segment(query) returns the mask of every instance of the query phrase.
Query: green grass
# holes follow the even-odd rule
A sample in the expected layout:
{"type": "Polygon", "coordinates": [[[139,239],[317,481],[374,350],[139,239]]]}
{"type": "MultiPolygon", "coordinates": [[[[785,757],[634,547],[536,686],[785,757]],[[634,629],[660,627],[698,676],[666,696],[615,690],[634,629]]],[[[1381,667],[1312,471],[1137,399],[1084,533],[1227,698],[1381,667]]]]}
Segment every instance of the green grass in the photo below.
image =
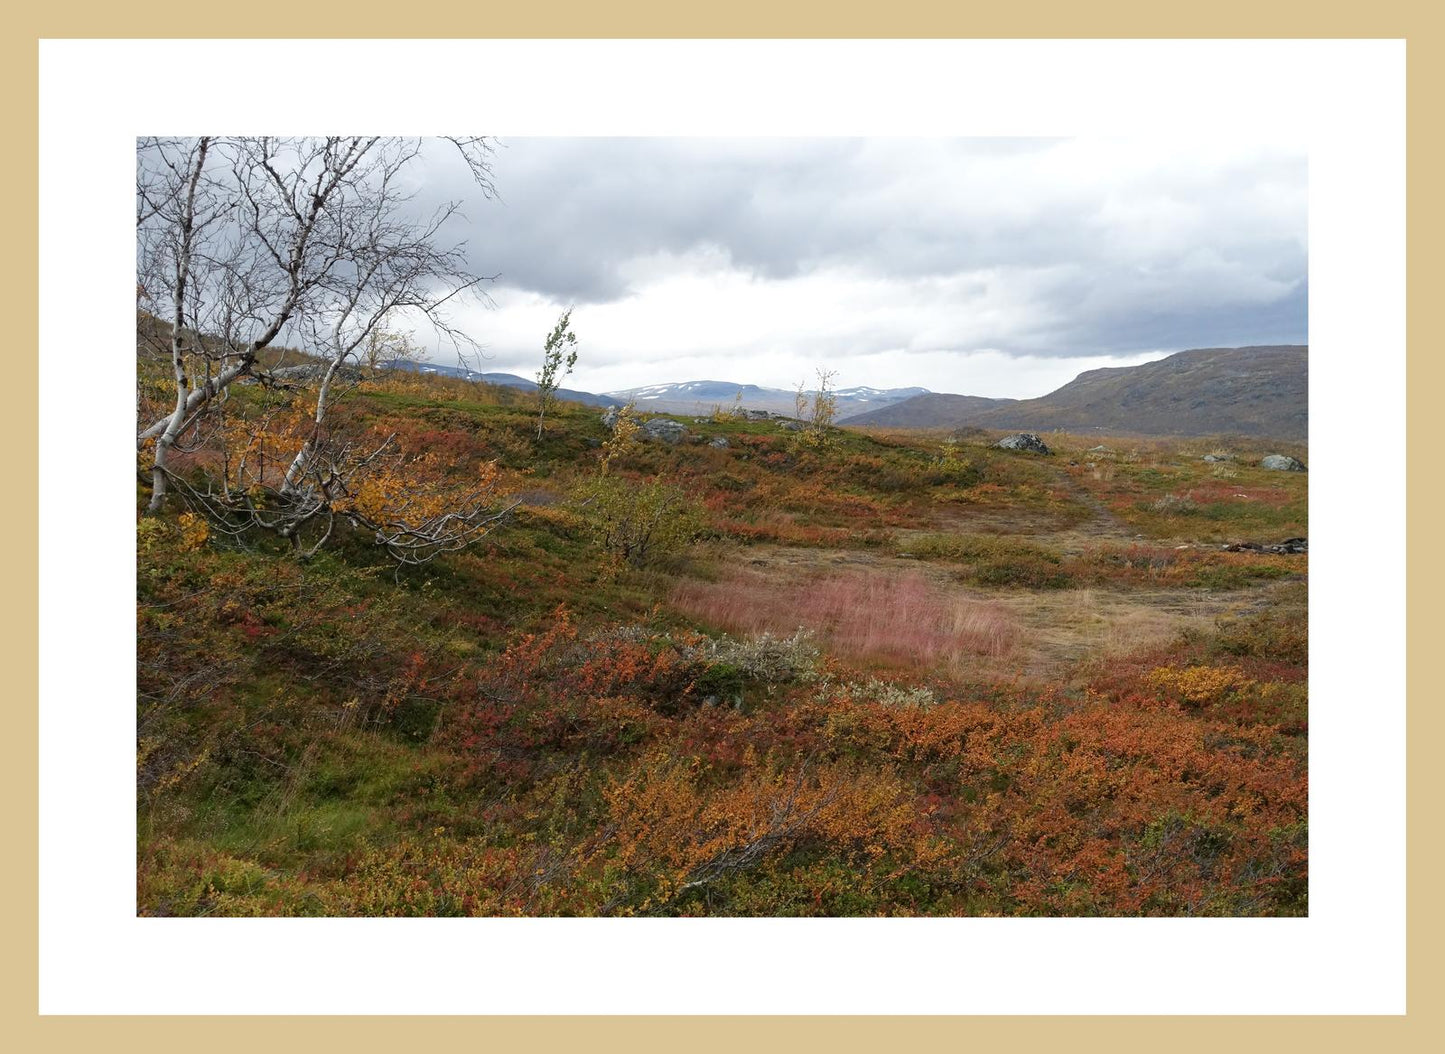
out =
{"type": "Polygon", "coordinates": [[[1063,557],[1059,552],[1026,541],[993,535],[927,534],[906,539],[897,546],[901,553],[925,559],[946,562],[954,568],[961,579],[981,585],[1038,589],[1056,589],[1069,587],[1074,583],[1063,566],[1063,557]]]}

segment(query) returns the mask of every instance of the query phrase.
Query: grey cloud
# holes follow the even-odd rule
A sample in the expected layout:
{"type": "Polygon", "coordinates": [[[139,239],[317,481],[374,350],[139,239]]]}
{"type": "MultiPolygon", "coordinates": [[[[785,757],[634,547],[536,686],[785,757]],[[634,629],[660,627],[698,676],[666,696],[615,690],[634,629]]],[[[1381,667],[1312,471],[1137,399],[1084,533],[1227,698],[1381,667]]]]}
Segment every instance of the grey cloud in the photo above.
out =
{"type": "MultiPolygon", "coordinates": [[[[1248,342],[1306,340],[1305,159],[1267,152],[1231,157],[1161,144],[1145,161],[1110,166],[1107,143],[1101,156],[1078,151],[1068,140],[875,140],[513,139],[502,142],[494,162],[499,201],[470,203],[455,235],[467,238],[474,268],[499,275],[499,284],[578,304],[610,303],[633,293],[629,265],[642,258],[717,248],[733,266],[764,279],[786,279],[830,268],[897,279],[967,278],[975,285],[1027,289],[1035,310],[1022,322],[1016,314],[972,343],[1013,353],[1063,356],[1248,342]]],[[[423,201],[469,197],[464,171],[437,161],[420,191],[423,201]]]]}

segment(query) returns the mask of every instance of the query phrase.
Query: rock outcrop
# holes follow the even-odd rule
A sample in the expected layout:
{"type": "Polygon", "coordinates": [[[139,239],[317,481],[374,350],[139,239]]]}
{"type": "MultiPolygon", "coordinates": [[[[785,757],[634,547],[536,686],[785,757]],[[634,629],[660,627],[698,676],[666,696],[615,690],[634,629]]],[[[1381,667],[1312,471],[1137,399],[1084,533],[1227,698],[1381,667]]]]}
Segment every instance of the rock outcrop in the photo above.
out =
{"type": "MultiPolygon", "coordinates": [[[[318,382],[324,378],[329,368],[328,363],[315,363],[281,367],[268,371],[267,375],[272,381],[293,384],[299,383],[318,382]]],[[[342,365],[337,371],[334,381],[354,382],[362,379],[362,372],[358,367],[351,365],[342,365]]]]}
{"type": "Polygon", "coordinates": [[[1308,550],[1307,538],[1300,537],[1287,539],[1280,543],[1269,545],[1250,542],[1233,543],[1224,545],[1223,550],[1231,552],[1254,552],[1278,555],[1287,555],[1306,554],[1308,550]]]}
{"type": "Polygon", "coordinates": [[[1037,433],[1021,432],[1006,437],[993,444],[994,448],[1009,450],[1023,451],[1050,456],[1052,452],[1037,433]]]}
{"type": "Polygon", "coordinates": [[[1305,465],[1297,459],[1286,455],[1272,454],[1263,458],[1259,463],[1260,467],[1268,470],[1302,472],[1307,471],[1305,465]]]}
{"type": "Polygon", "coordinates": [[[677,444],[686,438],[689,434],[687,428],[680,422],[667,418],[656,418],[646,422],[641,428],[641,435],[647,439],[657,440],[669,444],[677,444]]]}

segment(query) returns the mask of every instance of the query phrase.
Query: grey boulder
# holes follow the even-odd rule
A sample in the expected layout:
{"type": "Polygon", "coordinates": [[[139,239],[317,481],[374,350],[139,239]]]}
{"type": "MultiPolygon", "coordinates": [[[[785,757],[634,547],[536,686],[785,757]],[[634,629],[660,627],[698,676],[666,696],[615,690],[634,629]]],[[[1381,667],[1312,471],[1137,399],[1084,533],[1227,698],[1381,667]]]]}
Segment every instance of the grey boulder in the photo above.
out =
{"type": "Polygon", "coordinates": [[[675,444],[680,442],[688,436],[688,430],[682,423],[668,418],[654,418],[643,425],[641,431],[645,438],[658,440],[668,444],[675,444]]]}
{"type": "Polygon", "coordinates": [[[1045,455],[1050,455],[1052,452],[1037,433],[1020,432],[1006,437],[993,444],[995,448],[1022,451],[1045,455]]]}
{"type": "Polygon", "coordinates": [[[1278,471],[1305,472],[1307,467],[1297,459],[1286,455],[1272,454],[1263,458],[1259,463],[1261,468],[1278,471]]]}

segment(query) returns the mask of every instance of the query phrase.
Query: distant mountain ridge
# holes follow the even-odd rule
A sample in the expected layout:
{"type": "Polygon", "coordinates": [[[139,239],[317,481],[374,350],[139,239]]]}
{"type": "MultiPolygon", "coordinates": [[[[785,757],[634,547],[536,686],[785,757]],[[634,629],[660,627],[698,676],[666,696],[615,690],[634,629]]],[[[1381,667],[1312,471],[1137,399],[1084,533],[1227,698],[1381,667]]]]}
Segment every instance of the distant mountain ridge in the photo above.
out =
{"type": "Polygon", "coordinates": [[[975,427],[1037,431],[1054,430],[1146,435],[1242,435],[1305,440],[1308,429],[1308,345],[1191,349],[1137,366],[1088,370],[1047,396],[1026,400],[996,399],[931,394],[917,396],[877,410],[841,418],[840,424],[906,428],[975,427]]]}
{"type": "MultiPolygon", "coordinates": [[[[723,381],[704,380],[646,386],[605,393],[619,403],[634,402],[639,408],[661,412],[691,414],[710,412],[715,407],[730,408],[738,401],[743,408],[765,410],[792,415],[795,411],[796,391],[723,381]]],[[[927,389],[919,387],[882,389],[860,386],[834,390],[839,417],[859,414],[893,405],[907,399],[928,393],[927,389]]],[[[809,389],[805,394],[810,400],[815,393],[809,389]]]]}
{"type": "MultiPolygon", "coordinates": [[[[702,414],[711,412],[714,407],[732,408],[741,392],[741,407],[790,414],[795,412],[795,391],[762,387],[753,384],[704,380],[647,386],[599,394],[563,388],[557,391],[558,398],[595,406],[624,405],[631,401],[644,411],[679,414],[702,414]]],[[[885,407],[929,391],[921,386],[886,390],[860,386],[835,391],[839,417],[885,407]]],[[[394,368],[483,382],[528,391],[536,391],[536,382],[514,374],[475,371],[465,367],[428,362],[405,362],[389,363],[394,368]]],[[[814,393],[810,390],[804,393],[810,400],[814,393]]]]}
{"type": "MultiPolygon", "coordinates": [[[[936,393],[921,387],[886,389],[855,387],[836,390],[839,424],[899,428],[951,428],[964,426],[1035,431],[1055,430],[1144,435],[1242,435],[1292,439],[1308,438],[1308,345],[1281,345],[1186,350],[1137,366],[1088,370],[1048,395],[1024,400],[936,393]]],[[[702,380],[639,387],[599,394],[559,388],[558,397],[596,407],[634,402],[641,410],[677,414],[701,414],[735,405],[789,415],[795,413],[795,391],[724,381],[702,380]]],[[[400,367],[535,392],[536,382],[510,373],[486,373],[432,363],[399,363],[400,367]]]]}

